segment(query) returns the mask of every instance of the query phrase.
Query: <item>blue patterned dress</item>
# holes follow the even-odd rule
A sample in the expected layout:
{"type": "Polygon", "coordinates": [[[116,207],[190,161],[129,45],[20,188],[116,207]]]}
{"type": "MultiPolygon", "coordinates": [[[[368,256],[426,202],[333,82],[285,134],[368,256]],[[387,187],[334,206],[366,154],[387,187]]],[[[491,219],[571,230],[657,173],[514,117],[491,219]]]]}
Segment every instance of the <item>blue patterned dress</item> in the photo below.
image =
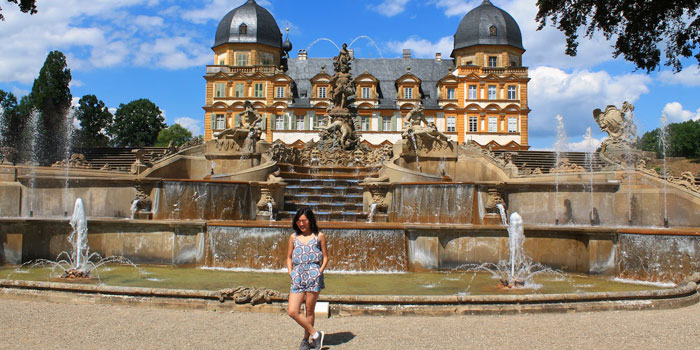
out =
{"type": "Polygon", "coordinates": [[[325,288],[323,275],[320,271],[321,264],[323,260],[323,256],[317,236],[315,236],[306,244],[302,243],[295,234],[293,242],[294,246],[292,257],[293,266],[291,274],[291,293],[314,292],[319,292],[325,288]]]}

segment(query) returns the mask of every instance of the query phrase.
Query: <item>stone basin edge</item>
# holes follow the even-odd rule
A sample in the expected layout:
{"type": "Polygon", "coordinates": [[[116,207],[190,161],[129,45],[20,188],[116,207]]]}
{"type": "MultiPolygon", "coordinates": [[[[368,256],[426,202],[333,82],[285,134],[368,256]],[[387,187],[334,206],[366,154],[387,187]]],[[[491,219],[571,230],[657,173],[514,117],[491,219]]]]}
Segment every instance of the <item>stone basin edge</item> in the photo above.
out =
{"type": "MultiPolygon", "coordinates": [[[[682,305],[671,303],[672,308],[693,305],[699,301],[698,286],[700,282],[700,272],[692,275],[674,287],[669,289],[628,292],[605,292],[550,294],[508,295],[470,295],[426,296],[406,295],[402,296],[374,295],[321,295],[319,300],[333,304],[363,306],[434,306],[487,305],[507,307],[516,307],[529,304],[540,305],[564,303],[568,304],[606,302],[643,301],[671,301],[675,299],[687,299],[682,305]]],[[[134,297],[149,297],[155,300],[162,298],[179,299],[219,300],[219,291],[214,291],[110,286],[49,282],[14,280],[2,279],[0,283],[0,288],[7,290],[53,291],[86,294],[134,297]]],[[[271,298],[271,304],[287,303],[288,293],[281,293],[271,298]]],[[[234,303],[228,300],[223,303],[234,303]]]]}

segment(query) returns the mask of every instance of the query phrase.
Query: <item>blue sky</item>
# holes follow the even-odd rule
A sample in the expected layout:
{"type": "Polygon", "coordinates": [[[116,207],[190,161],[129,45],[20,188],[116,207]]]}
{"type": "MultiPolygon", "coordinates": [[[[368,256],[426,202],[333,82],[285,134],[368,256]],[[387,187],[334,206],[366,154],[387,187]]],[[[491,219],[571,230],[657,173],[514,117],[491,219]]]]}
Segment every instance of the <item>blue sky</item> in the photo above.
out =
{"type": "MultiPolygon", "coordinates": [[[[60,50],[66,54],[73,78],[71,88],[74,98],[93,93],[112,108],[139,98],[149,98],[163,110],[168,124],[179,123],[200,135],[203,130],[204,78],[205,66],[213,62],[212,46],[217,25],[226,13],[242,4],[244,0],[177,1],[173,0],[37,0],[39,13],[32,16],[20,13],[14,4],[2,5],[5,21],[0,23],[0,36],[3,48],[0,52],[0,88],[20,96],[27,94],[49,50],[60,50]]],[[[685,61],[685,70],[675,75],[667,67],[648,75],[622,60],[612,58],[611,43],[600,37],[581,40],[578,57],[564,56],[565,37],[552,27],[536,32],[536,0],[491,0],[495,5],[509,12],[520,25],[526,50],[522,63],[530,68],[530,143],[533,149],[551,149],[555,141],[555,115],[564,116],[569,150],[586,150],[582,137],[590,126],[597,143],[604,137],[592,118],[592,109],[629,101],[636,105],[635,115],[640,135],[659,126],[660,116],[665,113],[671,123],[700,118],[700,71],[692,61],[685,61]]],[[[289,27],[293,58],[300,49],[309,49],[309,57],[331,57],[338,53],[334,44],[318,38],[327,38],[340,45],[358,38],[352,46],[357,57],[398,58],[404,48],[412,49],[414,57],[434,57],[437,51],[448,57],[452,49],[452,38],[462,17],[483,0],[447,0],[319,1],[261,0],[257,2],[272,12],[282,31],[289,27]]]]}

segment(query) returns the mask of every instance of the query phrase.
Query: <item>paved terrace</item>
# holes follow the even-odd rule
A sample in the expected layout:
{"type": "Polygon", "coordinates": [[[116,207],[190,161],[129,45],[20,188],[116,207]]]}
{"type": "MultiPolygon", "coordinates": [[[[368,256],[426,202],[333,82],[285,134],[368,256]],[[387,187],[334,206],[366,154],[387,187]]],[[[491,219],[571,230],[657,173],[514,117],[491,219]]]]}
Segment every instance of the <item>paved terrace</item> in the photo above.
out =
{"type": "MultiPolygon", "coordinates": [[[[698,349],[700,336],[700,303],[686,308],[666,310],[491,316],[421,317],[367,317],[363,316],[339,317],[317,320],[319,328],[328,332],[325,349],[625,349],[698,349]]],[[[0,349],[299,349],[300,329],[287,315],[240,312],[217,312],[197,310],[171,310],[136,306],[92,305],[80,299],[57,302],[15,300],[0,295],[0,349]]]]}

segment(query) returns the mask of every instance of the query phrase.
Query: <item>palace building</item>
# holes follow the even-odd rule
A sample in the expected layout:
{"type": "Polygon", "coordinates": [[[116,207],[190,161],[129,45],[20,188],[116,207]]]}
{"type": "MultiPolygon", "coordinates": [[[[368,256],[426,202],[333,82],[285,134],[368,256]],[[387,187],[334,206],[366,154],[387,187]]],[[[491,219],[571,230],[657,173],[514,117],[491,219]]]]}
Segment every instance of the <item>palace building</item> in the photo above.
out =
{"type": "MultiPolygon", "coordinates": [[[[419,103],[424,106],[426,119],[454,141],[463,142],[472,141],[482,146],[497,149],[528,150],[528,69],[522,66],[523,45],[519,26],[508,13],[485,0],[482,4],[465,15],[454,34],[454,47],[449,59],[437,52],[434,58],[424,59],[413,58],[410,50],[404,50],[402,59],[354,58],[351,64],[351,73],[356,83],[355,104],[358,116],[354,123],[364,142],[376,145],[400,141],[404,116],[419,103]]],[[[250,101],[256,110],[264,116],[263,138],[269,142],[281,141],[287,144],[303,144],[313,139],[318,140],[318,127],[326,124],[326,112],[330,105],[330,81],[333,74],[333,58],[310,58],[305,50],[299,50],[297,58],[289,57],[292,46],[288,38],[283,43],[283,36],[273,16],[253,0],[249,1],[225,15],[218,27],[213,48],[215,64],[206,66],[205,140],[211,140],[215,133],[240,124],[238,114],[244,110],[244,101],[250,101]]]]}

